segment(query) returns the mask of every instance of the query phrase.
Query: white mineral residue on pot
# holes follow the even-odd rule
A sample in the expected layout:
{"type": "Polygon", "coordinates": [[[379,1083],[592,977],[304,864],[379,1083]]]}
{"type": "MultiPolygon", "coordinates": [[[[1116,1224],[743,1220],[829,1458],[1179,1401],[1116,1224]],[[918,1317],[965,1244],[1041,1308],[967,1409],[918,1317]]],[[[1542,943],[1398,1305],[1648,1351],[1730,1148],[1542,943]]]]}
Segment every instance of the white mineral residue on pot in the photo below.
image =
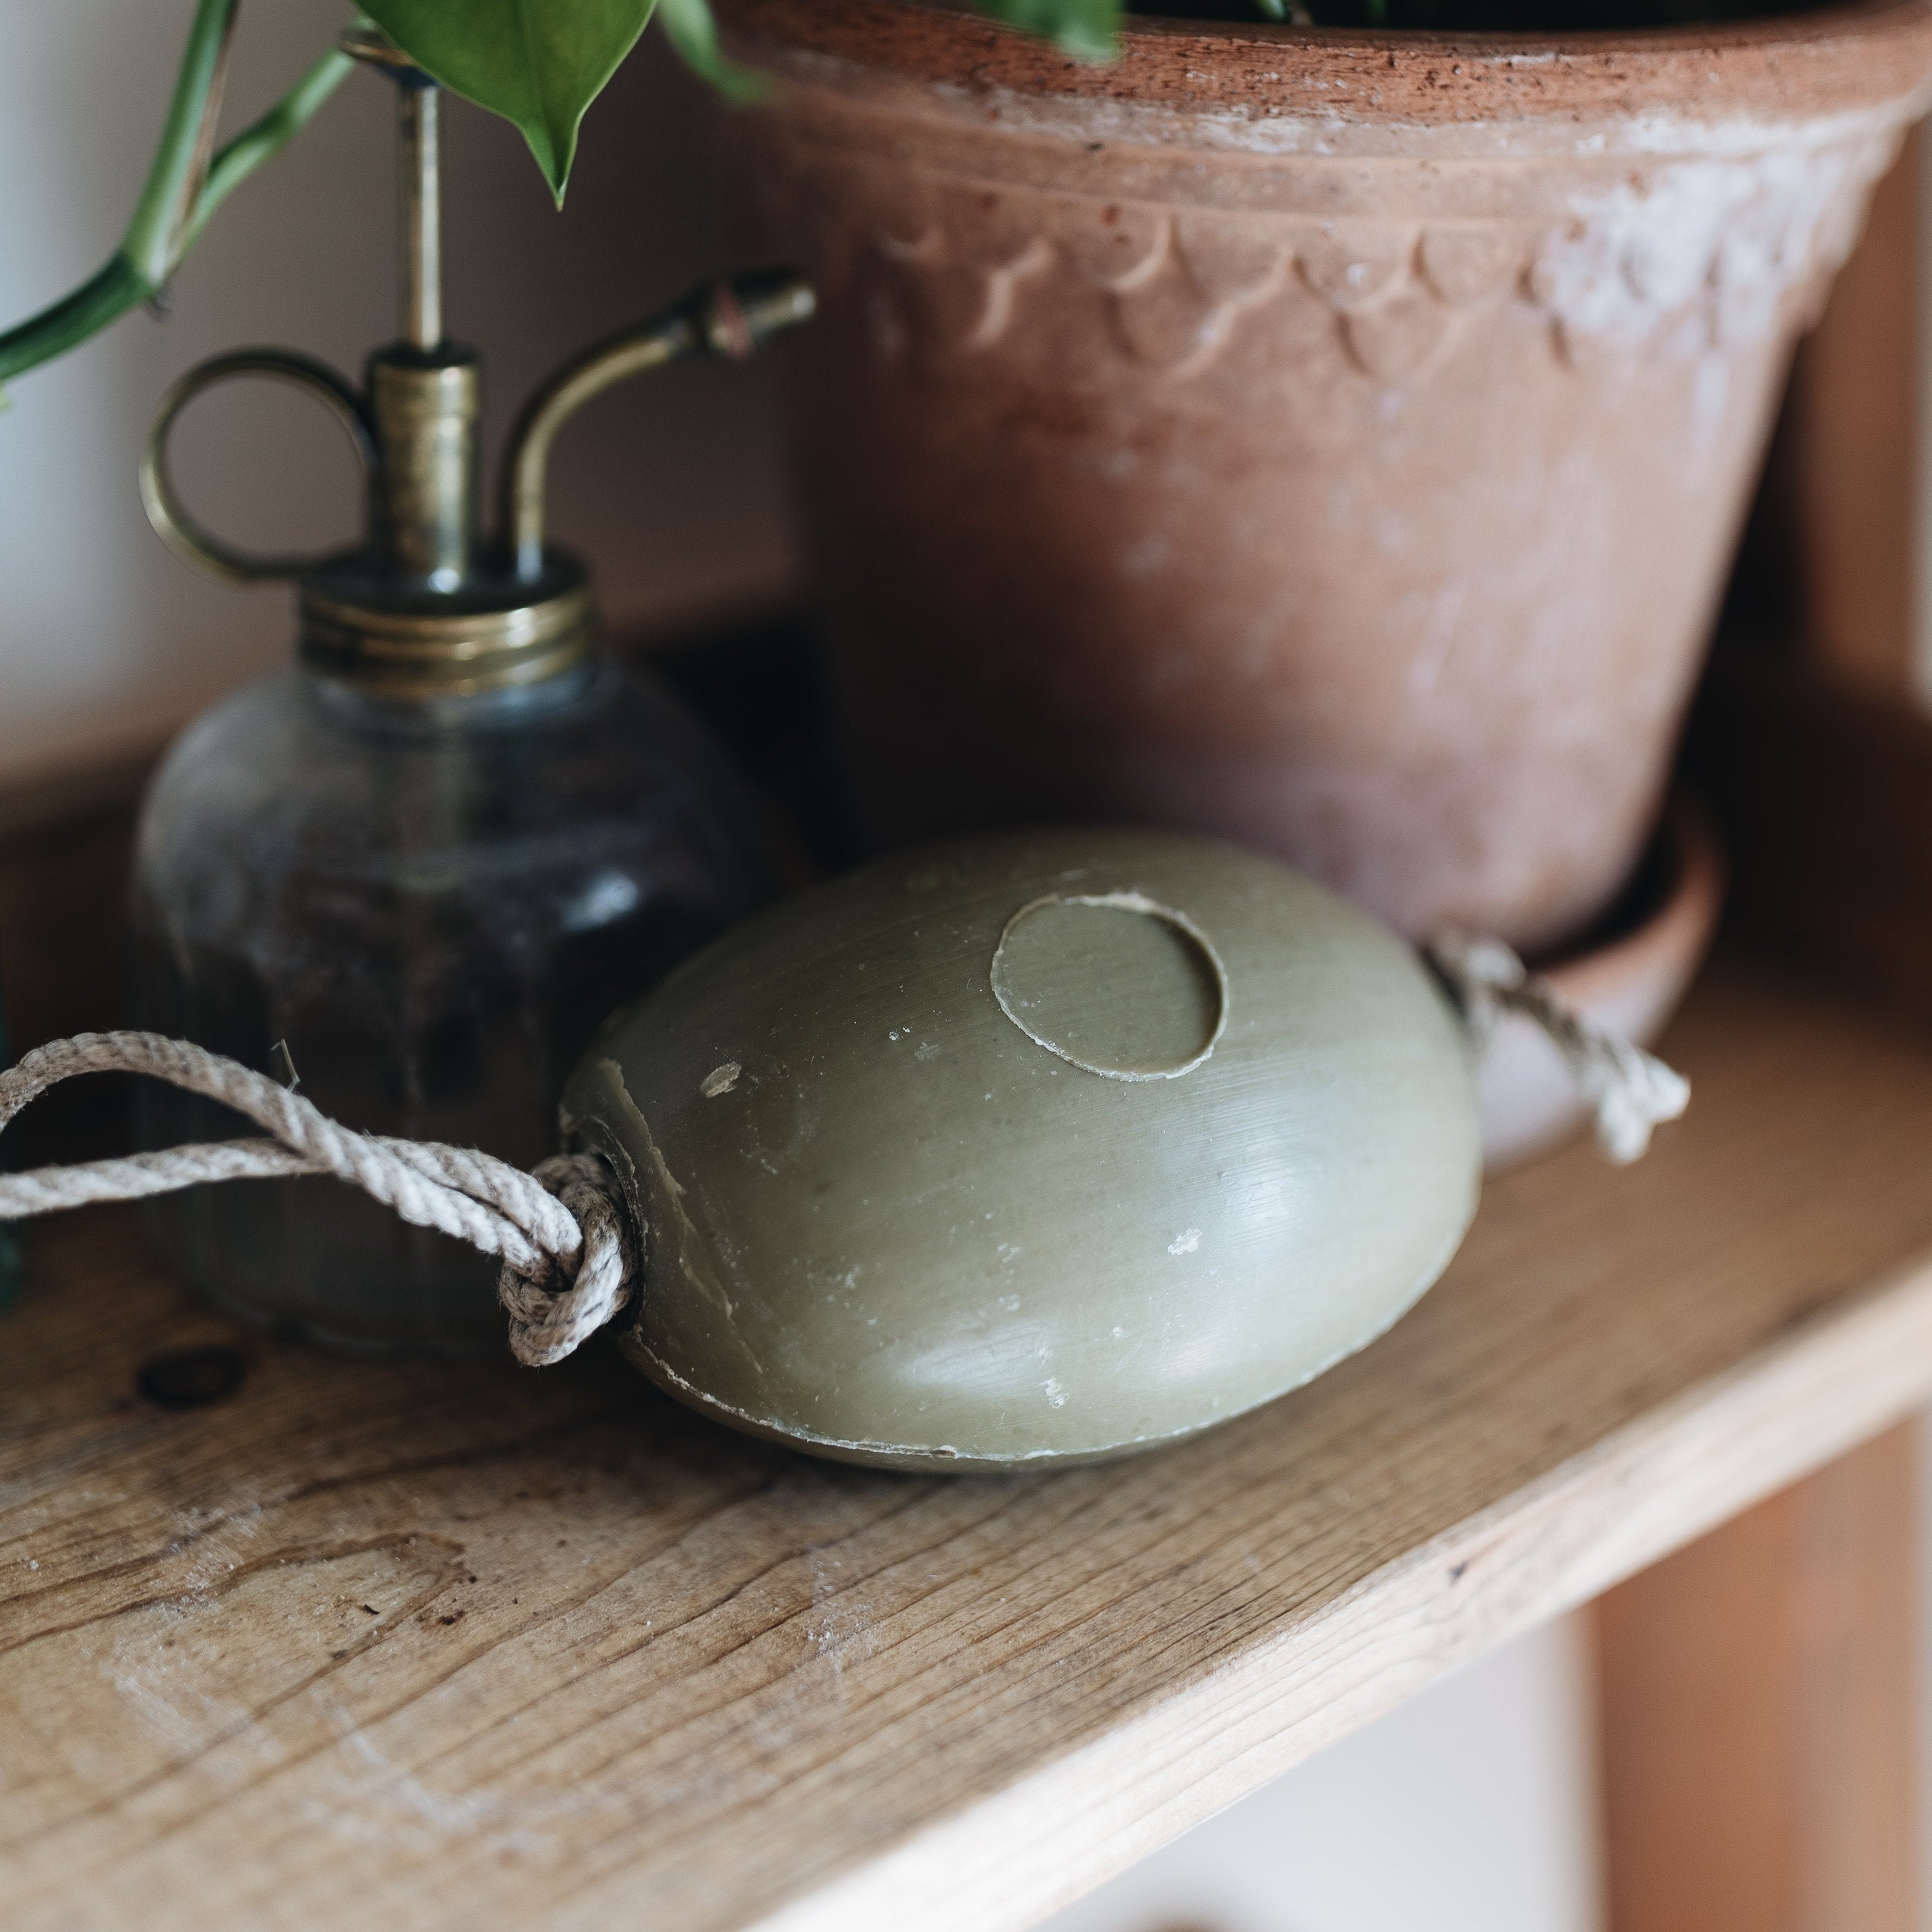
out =
{"type": "Polygon", "coordinates": [[[1412,612],[1417,620],[1412,625],[1418,638],[1408,680],[1411,698],[1424,703],[1432,699],[1456,642],[1457,625],[1468,596],[1467,585],[1460,581],[1451,581],[1426,592],[1411,592],[1398,602],[1401,614],[1407,619],[1412,612]]]}
{"type": "MultiPolygon", "coordinates": [[[[1163,103],[1027,94],[998,87],[940,84],[922,91],[922,98],[941,102],[979,124],[993,118],[1004,128],[1090,146],[1095,140],[1156,148],[1192,148],[1264,154],[1438,160],[1460,158],[1639,155],[1743,159],[1891,139],[1924,110],[1924,101],[1911,97],[1832,114],[1772,122],[1739,114],[1712,119],[1658,109],[1630,115],[1474,116],[1465,120],[1411,121],[1380,116],[1365,91],[1359,112],[1344,89],[1312,112],[1258,99],[1250,105],[1178,112],[1163,103]]],[[[818,67],[831,85],[856,73],[842,63],[794,56],[795,70],[818,67]]],[[[1537,64],[1537,56],[1514,56],[1513,69],[1537,64]]]]}
{"type": "Polygon", "coordinates": [[[1712,332],[1727,346],[1744,348],[1761,342],[1779,326],[1781,303],[1793,286],[1838,266],[1850,249],[1865,189],[1889,158],[1890,142],[1881,140],[1822,152],[1767,153],[1744,160],[1673,161],[1596,192],[1570,195],[1571,224],[1543,244],[1530,274],[1530,293],[1568,330],[1633,343],[1652,337],[1672,317],[1707,297],[1713,302],[1712,332]]]}
{"type": "Polygon", "coordinates": [[[1720,445],[1722,431],[1729,419],[1732,368],[1730,358],[1713,352],[1700,357],[1694,380],[1689,455],[1697,474],[1702,474],[1720,445]]]}

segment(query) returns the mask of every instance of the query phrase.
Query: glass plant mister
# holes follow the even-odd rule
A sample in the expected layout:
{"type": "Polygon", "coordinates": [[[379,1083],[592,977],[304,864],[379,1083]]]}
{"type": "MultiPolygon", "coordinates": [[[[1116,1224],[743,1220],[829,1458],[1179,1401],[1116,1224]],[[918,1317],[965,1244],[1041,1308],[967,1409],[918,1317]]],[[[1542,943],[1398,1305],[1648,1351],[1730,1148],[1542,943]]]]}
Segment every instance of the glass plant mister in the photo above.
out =
{"type": "MultiPolygon", "coordinates": [[[[478,1146],[523,1166],[554,1150],[560,1085],[604,1016],[768,894],[774,883],[758,812],[706,736],[647,676],[598,655],[585,569],[542,538],[543,482],[550,441],[567,416],[614,381],[690,353],[745,356],[762,337],[809,315],[810,291],[786,274],[741,276],[577,358],[537,392],[510,437],[496,542],[478,536],[478,358],[444,335],[439,297],[437,89],[376,34],[346,36],[350,52],[388,68],[400,88],[404,338],[371,356],[363,390],[305,356],[254,350],[214,359],[183,379],[162,406],[141,478],[150,519],[177,552],[233,580],[294,578],[299,588],[299,663],[218,705],[178,740],[153,783],[141,824],[134,906],[139,1022],[293,1080],[328,1114],[366,1130],[478,1146]],[[248,374],[282,380],[317,394],[347,427],[369,476],[370,530],[355,552],[313,561],[243,556],[199,528],[178,500],[167,470],[166,436],[182,407],[214,382],[248,374]]],[[[197,1189],[154,1210],[170,1255],[210,1298],[244,1318],[347,1350],[473,1354],[502,1346],[489,1262],[320,1178],[197,1189]]],[[[240,1130],[207,1104],[159,1090],[146,1096],[142,1138],[151,1147],[240,1130]]]]}

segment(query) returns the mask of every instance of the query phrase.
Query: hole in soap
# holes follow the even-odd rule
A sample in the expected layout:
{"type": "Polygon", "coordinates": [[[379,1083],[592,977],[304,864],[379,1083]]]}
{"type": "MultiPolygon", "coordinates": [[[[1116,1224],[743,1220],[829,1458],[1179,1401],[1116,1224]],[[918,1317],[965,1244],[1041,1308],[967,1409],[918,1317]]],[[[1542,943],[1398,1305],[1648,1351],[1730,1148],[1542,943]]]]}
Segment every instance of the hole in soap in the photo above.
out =
{"type": "Polygon", "coordinates": [[[1136,892],[1046,896],[1023,905],[1008,922],[994,955],[992,987],[1006,1016],[1036,1042],[1076,1066],[1111,1078],[1143,1080],[1176,1078],[1207,1060],[1226,1024],[1228,994],[1226,972],[1208,937],[1185,916],[1136,892]]]}

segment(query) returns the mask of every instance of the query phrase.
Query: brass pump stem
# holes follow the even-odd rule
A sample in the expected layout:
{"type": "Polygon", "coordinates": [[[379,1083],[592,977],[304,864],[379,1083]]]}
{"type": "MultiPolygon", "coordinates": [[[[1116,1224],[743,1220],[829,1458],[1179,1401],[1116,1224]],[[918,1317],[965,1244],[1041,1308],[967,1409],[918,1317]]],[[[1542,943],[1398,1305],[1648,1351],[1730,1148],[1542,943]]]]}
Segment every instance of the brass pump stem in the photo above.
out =
{"type": "Polygon", "coordinates": [[[400,291],[402,336],[412,347],[427,351],[438,346],[443,338],[440,219],[440,88],[411,76],[401,80],[398,88],[400,291]]]}
{"type": "Polygon", "coordinates": [[[380,31],[366,26],[344,29],[338,40],[344,52],[368,65],[386,70],[397,86],[398,95],[398,238],[401,338],[419,351],[434,350],[443,340],[441,237],[440,86],[380,31]]]}
{"type": "Polygon", "coordinates": [[[473,352],[448,341],[444,331],[442,294],[440,88],[422,72],[400,64],[391,68],[398,89],[399,292],[401,341],[371,358],[368,379],[369,405],[380,456],[376,490],[379,537],[386,566],[440,592],[455,590],[476,569],[480,373],[473,352]]]}

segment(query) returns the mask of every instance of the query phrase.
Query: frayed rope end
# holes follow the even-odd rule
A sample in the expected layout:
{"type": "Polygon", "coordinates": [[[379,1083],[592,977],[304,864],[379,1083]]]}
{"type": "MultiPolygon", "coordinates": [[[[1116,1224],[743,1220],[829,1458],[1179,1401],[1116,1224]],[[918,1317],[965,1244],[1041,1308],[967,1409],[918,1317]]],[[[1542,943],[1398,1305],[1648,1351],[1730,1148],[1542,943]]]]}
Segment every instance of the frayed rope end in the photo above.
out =
{"type": "Polygon", "coordinates": [[[1528,971],[1515,952],[1501,940],[1448,928],[1428,941],[1422,952],[1461,1013],[1473,1055],[1480,1059],[1504,1016],[1514,1012],[1541,1030],[1560,1054],[1594,1116],[1596,1142],[1606,1160],[1628,1166],[1646,1153],[1654,1126],[1681,1117],[1688,1106],[1689,1082],[1664,1061],[1589,1018],[1564,1001],[1549,980],[1528,971]]]}

